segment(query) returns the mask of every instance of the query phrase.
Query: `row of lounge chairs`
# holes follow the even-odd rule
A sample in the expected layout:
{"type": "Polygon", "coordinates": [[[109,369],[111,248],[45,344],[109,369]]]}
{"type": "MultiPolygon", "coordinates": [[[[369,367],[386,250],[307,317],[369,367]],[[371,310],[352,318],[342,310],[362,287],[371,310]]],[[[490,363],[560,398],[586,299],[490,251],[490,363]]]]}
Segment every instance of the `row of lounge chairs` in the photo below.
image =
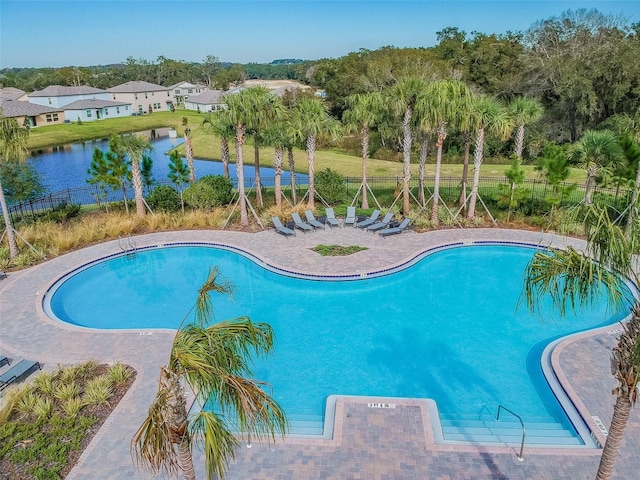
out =
{"type": "MultiPolygon", "coordinates": [[[[28,377],[33,371],[41,369],[39,362],[23,359],[9,368],[9,369],[0,375],[0,392],[13,384],[21,381],[28,377]]],[[[10,360],[5,356],[0,355],[0,366],[10,364],[10,360]]]]}
{"type": "MultiPolygon", "coordinates": [[[[379,222],[380,210],[374,210],[369,217],[357,217],[355,207],[348,207],[346,216],[343,222],[342,226],[351,225],[354,227],[373,232],[377,232],[382,236],[386,236],[401,233],[407,228],[410,222],[410,218],[405,218],[402,222],[392,224],[393,213],[389,212],[379,222]]],[[[306,221],[303,221],[299,214],[295,211],[292,215],[292,223],[287,225],[283,225],[279,217],[272,217],[272,221],[276,232],[288,237],[296,234],[295,230],[298,229],[304,232],[317,230],[319,228],[324,228],[328,225],[332,228],[335,226],[340,228],[340,222],[336,217],[332,208],[326,208],[325,211],[324,223],[315,218],[311,210],[305,210],[306,221]]]]}

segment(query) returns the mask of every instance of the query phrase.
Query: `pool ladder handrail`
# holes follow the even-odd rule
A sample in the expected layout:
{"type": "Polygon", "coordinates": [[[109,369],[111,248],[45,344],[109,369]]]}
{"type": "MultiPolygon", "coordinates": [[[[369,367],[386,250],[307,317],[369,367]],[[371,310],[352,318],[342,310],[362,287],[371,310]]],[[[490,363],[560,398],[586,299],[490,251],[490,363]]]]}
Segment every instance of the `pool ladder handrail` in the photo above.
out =
{"type": "Polygon", "coordinates": [[[126,255],[128,257],[135,254],[136,245],[132,238],[130,234],[127,234],[126,241],[120,236],[118,236],[118,243],[120,248],[126,255]]]}
{"type": "Polygon", "coordinates": [[[504,410],[516,417],[519,421],[521,425],[522,431],[522,437],[520,451],[519,455],[517,457],[519,461],[523,461],[523,453],[526,431],[522,418],[517,414],[501,404],[498,407],[498,409],[496,417],[496,421],[499,421],[500,415],[501,410],[504,410]]]}

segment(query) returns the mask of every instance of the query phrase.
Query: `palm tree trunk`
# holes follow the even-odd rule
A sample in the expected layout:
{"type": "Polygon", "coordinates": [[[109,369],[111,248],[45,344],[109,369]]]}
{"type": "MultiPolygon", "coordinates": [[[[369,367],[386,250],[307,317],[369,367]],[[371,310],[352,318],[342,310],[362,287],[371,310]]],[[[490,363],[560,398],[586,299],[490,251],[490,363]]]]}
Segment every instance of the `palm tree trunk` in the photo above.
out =
{"type": "Polygon", "coordinates": [[[524,144],[524,140],[525,128],[524,124],[522,124],[517,126],[516,136],[515,143],[515,154],[517,158],[522,159],[522,156],[524,144]]]}
{"type": "Polygon", "coordinates": [[[410,205],[410,199],[409,182],[411,177],[410,166],[410,156],[412,140],[411,128],[410,124],[412,116],[412,109],[410,107],[406,109],[403,120],[403,213],[406,217],[409,213],[410,205]]]}
{"type": "Polygon", "coordinates": [[[592,202],[592,193],[595,182],[595,176],[591,174],[592,173],[588,170],[587,169],[588,175],[585,188],[585,196],[584,201],[585,205],[590,205],[592,202]]]}
{"type": "Polygon", "coordinates": [[[631,230],[633,223],[634,217],[637,209],[637,205],[640,188],[640,164],[637,169],[635,185],[632,194],[631,202],[629,207],[629,211],[625,227],[625,236],[628,240],[631,234],[631,230]]]}
{"type": "Polygon", "coordinates": [[[183,474],[184,480],[196,480],[196,476],[193,461],[192,453],[190,448],[188,442],[184,441],[179,444],[178,451],[178,460],[182,474],[183,474]]]}
{"type": "Polygon", "coordinates": [[[459,207],[463,207],[463,205],[466,210],[466,206],[468,175],[469,158],[470,148],[470,140],[466,140],[464,145],[465,145],[464,157],[463,164],[463,168],[461,184],[461,192],[459,200],[459,207]]]}
{"type": "Polygon", "coordinates": [[[131,166],[132,180],[132,184],[134,191],[135,195],[136,207],[136,216],[145,216],[145,208],[143,196],[143,183],[140,168],[140,164],[138,159],[132,159],[131,166]]]}
{"type": "Polygon", "coordinates": [[[315,166],[316,140],[315,135],[309,135],[307,138],[308,169],[309,184],[308,193],[308,202],[307,207],[312,210],[315,208],[315,178],[314,174],[315,166]]]}
{"type": "Polygon", "coordinates": [[[275,169],[274,182],[275,198],[276,206],[280,209],[282,201],[281,184],[281,179],[283,160],[283,149],[280,147],[275,147],[274,152],[274,171],[275,169]]]}
{"type": "Polygon", "coordinates": [[[13,259],[17,257],[19,253],[17,245],[15,233],[12,224],[11,219],[8,212],[8,208],[2,185],[0,184],[0,208],[2,209],[5,225],[6,233],[9,244],[10,254],[10,258],[13,259]]]}
{"type": "Polygon", "coordinates": [[[228,140],[222,136],[221,141],[221,158],[223,166],[223,174],[225,178],[229,178],[229,160],[230,156],[229,145],[228,140]]]}
{"type": "Polygon", "coordinates": [[[483,158],[484,136],[484,128],[480,128],[477,133],[474,157],[474,178],[467,217],[471,219],[475,218],[475,212],[478,193],[480,170],[483,158]]]}
{"type": "Polygon", "coordinates": [[[123,200],[126,214],[129,215],[128,199],[127,197],[126,190],[126,186],[124,182],[122,180],[121,185],[121,187],[123,196],[123,200]]]}
{"type": "Polygon", "coordinates": [[[294,205],[297,201],[296,198],[296,193],[295,170],[295,161],[292,147],[288,147],[287,150],[288,157],[288,161],[290,176],[290,181],[292,192],[292,202],[294,205]]]}
{"type": "Polygon", "coordinates": [[[433,202],[431,219],[434,225],[438,225],[439,193],[439,188],[441,164],[443,143],[447,135],[444,124],[439,127],[439,133],[437,143],[437,154],[435,171],[434,184],[433,202]]]}
{"type": "Polygon", "coordinates": [[[418,200],[422,207],[424,207],[426,203],[425,194],[425,176],[426,164],[428,152],[428,143],[427,136],[423,135],[420,142],[419,163],[419,185],[418,200]]]}
{"type": "Polygon", "coordinates": [[[259,207],[263,207],[262,193],[260,173],[259,143],[257,139],[254,139],[254,161],[255,173],[256,195],[256,200],[259,207]]]}
{"type": "Polygon", "coordinates": [[[191,138],[188,134],[185,137],[185,152],[187,163],[189,170],[189,176],[190,182],[192,185],[195,181],[195,170],[193,152],[193,146],[191,138]]]}
{"type": "Polygon", "coordinates": [[[626,426],[631,410],[631,403],[628,395],[623,395],[618,396],[614,407],[614,411],[612,421],[605,444],[596,476],[596,480],[601,480],[610,479],[612,475],[614,466],[623,437],[623,432],[626,426]]]}
{"type": "Polygon", "coordinates": [[[236,140],[235,144],[236,154],[236,172],[238,184],[238,188],[240,211],[240,225],[243,227],[248,227],[248,216],[244,184],[243,159],[243,149],[245,126],[239,123],[236,127],[236,140]]]}
{"type": "Polygon", "coordinates": [[[362,192],[362,209],[369,209],[367,190],[367,175],[366,170],[367,162],[369,154],[369,132],[368,127],[365,123],[361,130],[361,142],[362,164],[362,182],[361,186],[362,192]]]}

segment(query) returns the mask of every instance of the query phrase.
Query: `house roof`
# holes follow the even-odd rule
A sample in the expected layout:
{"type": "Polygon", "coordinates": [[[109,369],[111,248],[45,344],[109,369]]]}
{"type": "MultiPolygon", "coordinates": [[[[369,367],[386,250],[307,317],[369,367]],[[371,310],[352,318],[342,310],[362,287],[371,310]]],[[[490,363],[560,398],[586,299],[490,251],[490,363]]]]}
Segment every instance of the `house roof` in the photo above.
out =
{"type": "Polygon", "coordinates": [[[173,90],[177,88],[209,88],[205,85],[201,84],[194,84],[190,82],[186,81],[182,81],[170,86],[166,89],[173,90]]]}
{"type": "Polygon", "coordinates": [[[109,107],[115,106],[119,106],[132,105],[128,102],[115,101],[96,99],[84,99],[82,100],[78,100],[69,104],[64,106],[64,110],[78,110],[93,109],[109,107]]]}
{"type": "Polygon", "coordinates": [[[130,81],[107,89],[108,92],[115,93],[138,93],[147,92],[164,91],[168,91],[170,87],[166,87],[159,85],[143,81],[130,81]]]}
{"type": "Polygon", "coordinates": [[[189,96],[186,101],[191,103],[207,105],[216,104],[222,104],[224,101],[224,96],[225,92],[221,90],[208,90],[197,95],[189,96]]]}
{"type": "Polygon", "coordinates": [[[22,90],[12,87],[7,87],[0,89],[0,99],[17,100],[21,97],[27,93],[22,90]]]}
{"type": "Polygon", "coordinates": [[[32,116],[49,113],[60,113],[64,109],[34,104],[24,101],[5,99],[0,99],[0,107],[5,117],[11,117],[32,116]]]}
{"type": "Polygon", "coordinates": [[[51,85],[42,90],[33,92],[28,95],[30,97],[54,97],[80,95],[87,95],[101,93],[106,93],[106,90],[104,90],[88,86],[69,86],[51,85]]]}

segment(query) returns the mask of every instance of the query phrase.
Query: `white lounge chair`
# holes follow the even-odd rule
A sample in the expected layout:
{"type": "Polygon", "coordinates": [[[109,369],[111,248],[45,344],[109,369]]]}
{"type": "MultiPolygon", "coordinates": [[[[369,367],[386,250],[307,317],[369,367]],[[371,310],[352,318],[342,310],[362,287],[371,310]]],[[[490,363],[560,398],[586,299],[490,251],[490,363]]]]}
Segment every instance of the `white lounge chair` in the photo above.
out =
{"type": "Polygon", "coordinates": [[[334,228],[332,227],[335,226],[339,227],[340,223],[335,216],[335,214],[333,208],[326,208],[325,211],[326,219],[326,223],[329,224],[330,228],[334,228]]]}
{"type": "Polygon", "coordinates": [[[281,221],[279,217],[272,217],[272,221],[277,233],[279,233],[285,236],[286,237],[295,235],[295,231],[291,229],[284,226],[281,221]]]}
{"type": "Polygon", "coordinates": [[[315,230],[310,225],[302,221],[302,220],[298,213],[294,212],[293,214],[292,212],[292,217],[295,227],[305,232],[315,230]]]}
{"type": "Polygon", "coordinates": [[[367,227],[366,226],[367,230],[374,232],[383,229],[387,227],[391,221],[393,217],[393,212],[388,212],[383,218],[380,222],[377,222],[367,227]]]}
{"type": "Polygon", "coordinates": [[[311,225],[314,229],[323,228],[325,227],[325,225],[318,221],[314,216],[312,211],[310,210],[305,210],[305,215],[307,223],[311,225]]]}
{"type": "Polygon", "coordinates": [[[409,224],[411,220],[409,218],[405,218],[399,225],[398,227],[388,228],[380,230],[379,235],[382,236],[386,236],[394,234],[399,234],[403,232],[407,227],[409,224]]]}
{"type": "Polygon", "coordinates": [[[345,219],[343,225],[351,224],[351,225],[355,226],[357,220],[356,213],[356,208],[352,206],[348,206],[350,207],[347,207],[347,214],[345,219]]]}
{"type": "Polygon", "coordinates": [[[356,223],[355,226],[359,228],[363,228],[364,229],[371,225],[375,223],[380,214],[380,210],[377,209],[372,212],[371,216],[367,219],[356,223]]]}

